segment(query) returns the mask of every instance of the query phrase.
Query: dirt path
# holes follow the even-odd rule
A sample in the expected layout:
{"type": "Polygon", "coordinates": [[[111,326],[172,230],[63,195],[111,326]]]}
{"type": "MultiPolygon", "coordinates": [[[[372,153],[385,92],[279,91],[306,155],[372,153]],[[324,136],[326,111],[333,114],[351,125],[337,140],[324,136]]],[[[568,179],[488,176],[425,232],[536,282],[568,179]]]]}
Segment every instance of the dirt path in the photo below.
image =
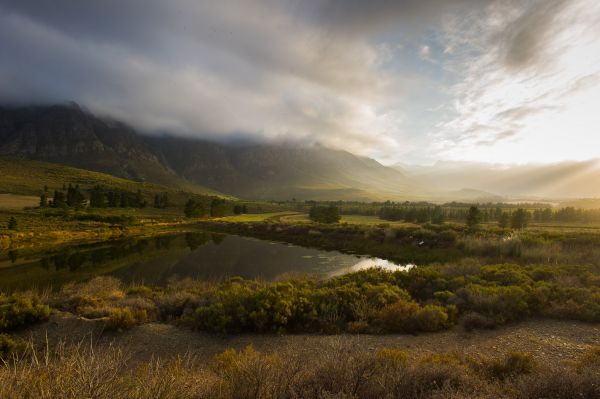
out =
{"type": "Polygon", "coordinates": [[[131,353],[135,360],[146,360],[156,356],[163,357],[190,354],[207,359],[229,348],[241,349],[250,344],[261,352],[280,351],[290,346],[305,351],[318,351],[322,348],[344,342],[352,346],[358,345],[373,351],[386,347],[401,348],[414,355],[437,352],[456,352],[471,355],[501,355],[509,351],[530,352],[538,361],[557,363],[572,360],[591,346],[600,345],[600,324],[589,324],[567,321],[535,320],[493,330],[468,333],[458,327],[446,332],[416,335],[339,335],[335,336],[315,335],[269,335],[249,334],[218,336],[193,331],[166,324],[151,323],[136,327],[129,331],[118,333],[103,332],[102,322],[84,320],[70,316],[53,316],[50,321],[19,333],[24,337],[32,337],[37,343],[44,343],[47,336],[51,344],[59,340],[75,342],[91,338],[100,345],[113,344],[131,353]]]}

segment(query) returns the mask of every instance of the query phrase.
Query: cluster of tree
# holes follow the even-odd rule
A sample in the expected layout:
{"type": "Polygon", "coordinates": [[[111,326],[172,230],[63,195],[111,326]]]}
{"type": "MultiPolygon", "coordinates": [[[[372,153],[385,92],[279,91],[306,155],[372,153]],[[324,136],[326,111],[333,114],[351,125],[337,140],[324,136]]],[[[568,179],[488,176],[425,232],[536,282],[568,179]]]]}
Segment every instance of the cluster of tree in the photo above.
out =
{"type": "Polygon", "coordinates": [[[200,217],[205,216],[206,210],[203,202],[201,201],[190,198],[186,203],[184,207],[184,212],[185,216],[190,218],[193,217],[200,217]]]}
{"type": "Polygon", "coordinates": [[[184,212],[187,217],[202,217],[208,215],[212,217],[222,217],[232,213],[238,215],[248,213],[247,204],[236,204],[232,206],[232,204],[226,200],[221,198],[214,198],[208,203],[199,199],[190,198],[186,203],[184,207],[184,212]]]}
{"type": "Polygon", "coordinates": [[[446,213],[441,206],[427,207],[400,207],[384,206],[379,211],[379,218],[384,220],[423,223],[431,222],[435,224],[443,224],[447,217],[446,213]]]}
{"type": "MultiPolygon", "coordinates": [[[[531,217],[530,212],[521,208],[519,208],[512,212],[501,212],[498,217],[498,223],[501,228],[506,228],[510,227],[514,229],[521,229],[526,228],[531,217]]],[[[466,224],[471,229],[475,228],[481,221],[481,212],[477,206],[471,206],[466,217],[466,224]]]]}
{"type": "Polygon", "coordinates": [[[235,215],[246,214],[248,213],[247,205],[245,204],[235,204],[233,208],[233,212],[235,215]]]}
{"type": "Polygon", "coordinates": [[[135,193],[124,190],[118,190],[106,188],[102,186],[97,185],[90,190],[90,199],[89,206],[95,208],[103,208],[107,207],[114,208],[118,207],[121,208],[133,207],[138,208],[142,208],[146,207],[147,203],[143,196],[142,192],[139,190],[135,193]]]}
{"type": "Polygon", "coordinates": [[[69,184],[67,188],[64,184],[62,190],[55,190],[51,199],[49,197],[47,185],[40,196],[40,207],[44,207],[65,208],[69,207],[76,208],[82,208],[86,206],[87,201],[85,196],[78,185],[69,184]]]}
{"type": "Polygon", "coordinates": [[[581,209],[573,207],[565,207],[553,211],[552,209],[537,209],[532,212],[532,219],[536,222],[600,222],[600,210],[596,209],[581,209]]]}
{"type": "Polygon", "coordinates": [[[157,194],[154,196],[154,200],[153,207],[155,208],[164,209],[170,206],[171,205],[169,201],[168,194],[166,193],[160,193],[162,194],[157,194]]]}
{"type": "Polygon", "coordinates": [[[93,208],[124,208],[131,207],[144,208],[147,204],[141,191],[134,192],[118,189],[113,189],[97,185],[89,190],[89,201],[78,185],[69,184],[68,186],[63,186],[62,190],[55,190],[50,199],[46,185],[40,197],[39,207],[68,208],[83,208],[88,205],[93,208]]]}
{"type": "Polygon", "coordinates": [[[311,220],[316,222],[329,224],[338,223],[341,218],[338,206],[331,204],[327,206],[318,205],[312,206],[309,212],[309,216],[311,220]]]}

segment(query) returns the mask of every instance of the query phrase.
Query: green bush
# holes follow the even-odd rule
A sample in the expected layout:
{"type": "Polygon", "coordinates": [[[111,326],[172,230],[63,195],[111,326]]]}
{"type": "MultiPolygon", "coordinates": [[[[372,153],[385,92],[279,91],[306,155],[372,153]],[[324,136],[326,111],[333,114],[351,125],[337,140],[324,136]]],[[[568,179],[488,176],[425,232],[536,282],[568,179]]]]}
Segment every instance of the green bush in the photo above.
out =
{"type": "Polygon", "coordinates": [[[120,331],[129,329],[136,325],[136,318],[131,310],[126,308],[115,308],[110,311],[108,319],[106,323],[106,328],[110,330],[116,330],[120,331]]]}
{"type": "Polygon", "coordinates": [[[23,340],[19,338],[13,337],[7,334],[0,334],[0,361],[5,360],[5,361],[10,359],[14,356],[17,356],[25,351],[27,347],[27,343],[23,340]]]}
{"type": "Polygon", "coordinates": [[[41,321],[47,320],[50,313],[50,309],[47,305],[40,303],[38,299],[34,297],[17,297],[13,296],[6,298],[0,298],[0,331],[8,331],[16,328],[26,326],[41,321]]]}
{"type": "Polygon", "coordinates": [[[430,304],[418,310],[415,316],[417,330],[425,332],[434,332],[444,330],[451,326],[448,314],[444,307],[430,304]]]}
{"type": "Polygon", "coordinates": [[[381,325],[383,331],[390,333],[412,333],[418,331],[418,325],[416,316],[420,309],[420,307],[417,303],[402,300],[386,306],[378,313],[378,321],[381,325]]]}

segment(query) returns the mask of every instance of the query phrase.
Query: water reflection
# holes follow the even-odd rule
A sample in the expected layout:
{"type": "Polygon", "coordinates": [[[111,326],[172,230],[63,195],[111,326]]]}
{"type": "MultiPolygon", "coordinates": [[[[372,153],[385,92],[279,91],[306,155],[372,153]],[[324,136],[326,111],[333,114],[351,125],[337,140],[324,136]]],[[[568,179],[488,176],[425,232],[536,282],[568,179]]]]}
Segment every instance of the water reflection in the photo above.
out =
{"type": "Polygon", "coordinates": [[[399,266],[385,260],[355,256],[334,251],[328,251],[237,236],[198,231],[189,233],[141,239],[130,239],[74,246],[39,254],[19,254],[15,250],[0,255],[0,288],[21,288],[50,285],[59,286],[69,281],[85,279],[98,275],[112,275],[128,282],[143,282],[149,284],[164,284],[173,277],[188,277],[208,279],[219,279],[234,276],[272,280],[283,274],[292,273],[314,273],[326,276],[331,276],[372,267],[380,267],[390,270],[407,270],[413,265],[399,266]]]}
{"type": "Polygon", "coordinates": [[[335,276],[358,271],[373,268],[379,268],[390,271],[408,271],[417,265],[411,264],[399,265],[384,259],[376,258],[365,258],[362,259],[352,266],[347,268],[339,269],[331,273],[330,276],[335,276]]]}

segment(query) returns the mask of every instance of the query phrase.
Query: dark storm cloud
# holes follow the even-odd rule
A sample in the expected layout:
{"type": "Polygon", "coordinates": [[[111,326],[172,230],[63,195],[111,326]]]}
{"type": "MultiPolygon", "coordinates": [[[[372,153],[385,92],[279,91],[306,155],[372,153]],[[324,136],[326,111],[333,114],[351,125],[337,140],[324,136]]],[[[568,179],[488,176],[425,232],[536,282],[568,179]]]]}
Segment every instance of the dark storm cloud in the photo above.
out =
{"type": "MultiPolygon", "coordinates": [[[[0,102],[37,102],[78,101],[95,112],[115,116],[147,131],[168,130],[182,134],[212,136],[246,135],[268,139],[316,142],[367,152],[375,148],[395,151],[403,118],[392,113],[401,101],[409,101],[417,83],[399,73],[404,62],[422,62],[415,53],[415,61],[404,54],[382,69],[381,59],[394,44],[385,40],[408,40],[417,48],[423,48],[422,36],[435,32],[440,38],[450,34],[446,29],[447,21],[484,13],[488,8],[500,4],[517,11],[518,18],[512,20],[511,35],[500,31],[490,36],[509,66],[527,65],[541,52],[555,13],[561,11],[557,1],[477,0],[311,0],[231,0],[227,1],[163,0],[0,0],[0,102]]],[[[460,38],[461,31],[452,34],[460,38]]]]}

